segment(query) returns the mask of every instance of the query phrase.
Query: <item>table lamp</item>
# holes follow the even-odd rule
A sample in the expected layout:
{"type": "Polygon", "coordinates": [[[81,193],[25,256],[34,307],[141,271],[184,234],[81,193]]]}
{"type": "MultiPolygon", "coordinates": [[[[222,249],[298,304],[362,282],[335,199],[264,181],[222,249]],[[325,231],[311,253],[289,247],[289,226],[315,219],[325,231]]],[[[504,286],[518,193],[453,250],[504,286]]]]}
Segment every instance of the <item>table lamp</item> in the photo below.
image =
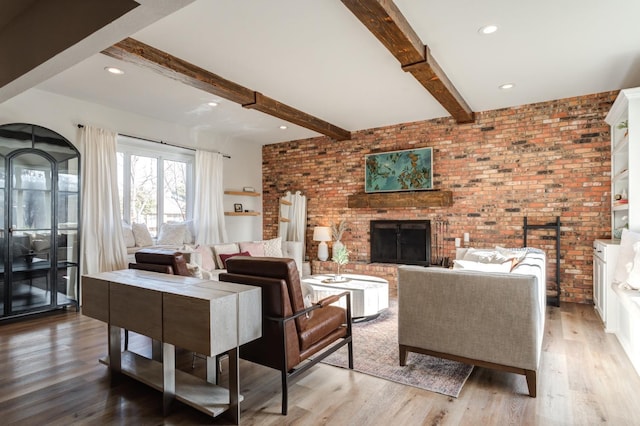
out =
{"type": "Polygon", "coordinates": [[[328,248],[326,242],[331,240],[331,227],[314,227],[313,240],[316,241],[320,241],[318,248],[318,259],[322,261],[326,261],[329,257],[328,248]]]}

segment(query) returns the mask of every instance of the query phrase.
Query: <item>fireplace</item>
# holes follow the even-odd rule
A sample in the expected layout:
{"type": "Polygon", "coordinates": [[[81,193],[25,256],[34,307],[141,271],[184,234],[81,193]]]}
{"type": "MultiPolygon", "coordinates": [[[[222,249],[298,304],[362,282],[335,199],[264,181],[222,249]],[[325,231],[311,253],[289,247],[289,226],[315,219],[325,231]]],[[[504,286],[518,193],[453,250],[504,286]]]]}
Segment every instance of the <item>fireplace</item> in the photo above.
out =
{"type": "Polygon", "coordinates": [[[371,262],[421,265],[428,266],[431,258],[430,247],[430,221],[426,220],[376,220],[370,222],[370,244],[371,262]]]}

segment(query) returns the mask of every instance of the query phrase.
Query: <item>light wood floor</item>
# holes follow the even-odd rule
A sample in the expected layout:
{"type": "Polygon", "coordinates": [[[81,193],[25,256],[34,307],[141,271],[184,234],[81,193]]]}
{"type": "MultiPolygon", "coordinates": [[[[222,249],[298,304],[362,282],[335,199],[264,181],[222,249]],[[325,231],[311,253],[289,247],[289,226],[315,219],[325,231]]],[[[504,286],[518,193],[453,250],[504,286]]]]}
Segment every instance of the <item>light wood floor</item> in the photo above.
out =
{"type": "MultiPolygon", "coordinates": [[[[640,380],[613,335],[606,334],[591,305],[564,304],[559,308],[549,307],[537,399],[528,397],[524,376],[476,368],[457,399],[402,385],[336,367],[320,364],[296,380],[290,389],[289,416],[280,416],[280,379],[279,372],[241,361],[241,391],[246,396],[242,406],[241,423],[247,425],[320,424],[343,425],[506,425],[543,425],[640,424],[640,380]]],[[[169,416],[163,418],[161,394],[127,378],[111,381],[106,367],[97,361],[106,351],[106,325],[73,311],[0,326],[0,424],[42,425],[47,424],[227,424],[227,419],[213,419],[177,402],[169,416]]],[[[132,348],[144,353],[148,347],[146,337],[132,337],[132,348]]],[[[190,369],[191,355],[180,351],[178,361],[181,368],[190,369]]],[[[194,374],[204,375],[204,360],[197,360],[194,374]]]]}

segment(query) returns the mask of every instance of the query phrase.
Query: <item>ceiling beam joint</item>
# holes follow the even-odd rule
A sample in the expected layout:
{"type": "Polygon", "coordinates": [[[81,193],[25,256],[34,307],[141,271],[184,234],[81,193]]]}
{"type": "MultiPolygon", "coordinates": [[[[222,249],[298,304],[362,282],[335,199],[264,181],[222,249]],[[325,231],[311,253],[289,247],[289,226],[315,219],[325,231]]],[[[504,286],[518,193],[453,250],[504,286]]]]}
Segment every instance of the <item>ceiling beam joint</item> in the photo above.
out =
{"type": "Polygon", "coordinates": [[[428,47],[422,44],[420,39],[401,12],[392,0],[340,0],[394,56],[400,63],[403,70],[412,74],[418,81],[452,116],[459,123],[474,122],[474,113],[432,56],[428,47]]]}

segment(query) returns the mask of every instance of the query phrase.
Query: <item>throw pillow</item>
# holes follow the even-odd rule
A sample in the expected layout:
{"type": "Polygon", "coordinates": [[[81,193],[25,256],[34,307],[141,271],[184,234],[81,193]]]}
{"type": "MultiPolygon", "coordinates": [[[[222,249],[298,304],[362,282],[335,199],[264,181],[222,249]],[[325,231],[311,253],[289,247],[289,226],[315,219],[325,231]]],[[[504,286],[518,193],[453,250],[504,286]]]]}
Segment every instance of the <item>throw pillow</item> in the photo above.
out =
{"type": "Polygon", "coordinates": [[[271,257],[283,257],[282,248],[282,240],[281,236],[276,238],[262,241],[264,248],[264,256],[271,257]]]}
{"type": "Polygon", "coordinates": [[[230,243],[226,244],[216,244],[211,246],[214,254],[214,258],[216,262],[216,269],[225,269],[222,261],[219,256],[222,254],[226,254],[239,253],[239,247],[237,243],[230,243]]]}
{"type": "Polygon", "coordinates": [[[197,264],[187,263],[186,265],[188,271],[192,277],[203,279],[203,274],[200,268],[197,264]]]}
{"type": "Polygon", "coordinates": [[[200,245],[192,249],[196,252],[200,253],[201,261],[200,265],[203,270],[208,271],[216,269],[216,264],[213,253],[210,247],[205,245],[200,245]]]}
{"type": "Polygon", "coordinates": [[[477,262],[465,260],[454,260],[454,270],[478,271],[485,272],[498,272],[509,273],[511,270],[511,262],[495,263],[489,263],[477,262]]]}
{"type": "Polygon", "coordinates": [[[636,290],[640,289],[640,242],[633,243],[633,248],[635,255],[630,268],[628,268],[629,270],[628,276],[626,280],[626,285],[631,288],[636,290]]]}
{"type": "Polygon", "coordinates": [[[619,254],[616,262],[614,278],[614,282],[621,283],[626,283],[635,254],[633,248],[634,244],[640,240],[640,233],[631,231],[625,228],[622,232],[619,254]]]}
{"type": "Polygon", "coordinates": [[[135,247],[136,244],[135,239],[131,225],[123,221],[122,223],[122,227],[123,235],[126,247],[128,248],[135,247]]]}
{"type": "Polygon", "coordinates": [[[304,307],[307,308],[311,307],[313,304],[314,291],[312,286],[309,284],[305,282],[301,281],[300,285],[303,297],[304,307]]]}
{"type": "Polygon", "coordinates": [[[261,242],[240,242],[239,247],[240,251],[245,252],[249,252],[251,256],[258,257],[265,256],[264,244],[261,242]]]}
{"type": "Polygon", "coordinates": [[[132,231],[134,235],[135,241],[135,245],[139,247],[145,247],[153,245],[153,240],[150,234],[146,224],[142,223],[134,223],[130,226],[132,226],[132,231]]]}
{"type": "Polygon", "coordinates": [[[223,254],[219,255],[223,265],[223,269],[226,269],[226,263],[227,259],[237,256],[251,256],[249,252],[238,252],[240,253],[223,254]]]}
{"type": "Polygon", "coordinates": [[[469,248],[464,255],[461,260],[477,262],[486,263],[502,263],[503,261],[494,262],[496,255],[496,251],[491,249],[479,249],[469,248]]]}
{"type": "Polygon", "coordinates": [[[159,233],[158,234],[157,245],[164,245],[181,246],[184,240],[184,236],[187,228],[185,224],[181,223],[179,224],[175,224],[163,223],[160,227],[159,233]]]}
{"type": "Polygon", "coordinates": [[[176,221],[170,221],[166,223],[173,225],[185,225],[186,229],[185,230],[183,243],[188,244],[193,244],[195,241],[195,226],[193,220],[182,221],[184,222],[176,221]]]}
{"type": "Polygon", "coordinates": [[[512,270],[526,257],[528,250],[527,248],[519,249],[507,249],[496,245],[496,250],[498,254],[506,259],[512,263],[512,270]]]}

